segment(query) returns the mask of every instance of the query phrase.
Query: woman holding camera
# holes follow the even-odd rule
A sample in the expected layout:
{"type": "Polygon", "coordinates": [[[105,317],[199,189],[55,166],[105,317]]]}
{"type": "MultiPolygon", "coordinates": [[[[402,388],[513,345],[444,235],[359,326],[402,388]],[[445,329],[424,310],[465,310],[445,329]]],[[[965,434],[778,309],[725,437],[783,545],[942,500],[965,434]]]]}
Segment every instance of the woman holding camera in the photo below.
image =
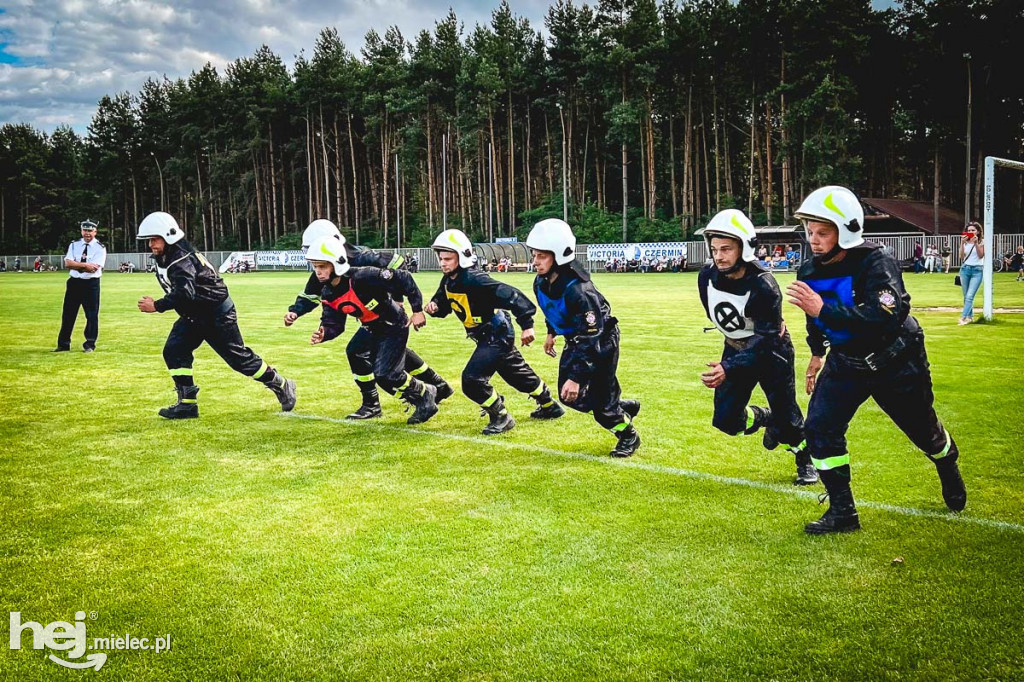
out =
{"type": "Polygon", "coordinates": [[[965,228],[962,238],[961,248],[962,262],[960,277],[964,298],[962,313],[958,325],[964,325],[973,323],[973,307],[974,299],[983,279],[983,266],[985,254],[984,246],[982,242],[982,227],[980,223],[972,220],[965,228]]]}

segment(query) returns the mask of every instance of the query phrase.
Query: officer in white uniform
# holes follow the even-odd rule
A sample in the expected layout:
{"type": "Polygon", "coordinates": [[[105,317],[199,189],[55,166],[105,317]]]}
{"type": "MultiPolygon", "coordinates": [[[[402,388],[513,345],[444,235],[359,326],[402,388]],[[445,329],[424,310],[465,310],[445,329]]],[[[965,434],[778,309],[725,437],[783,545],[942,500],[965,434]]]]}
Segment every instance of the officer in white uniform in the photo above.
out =
{"type": "Polygon", "coordinates": [[[70,243],[65,259],[65,265],[71,274],[67,282],[63,306],[61,327],[56,348],[52,352],[70,351],[71,337],[80,307],[84,310],[86,318],[84,353],[94,352],[98,335],[98,318],[100,302],[100,282],[106,258],[106,249],[96,238],[97,224],[89,219],[81,223],[81,239],[70,243]]]}
{"type": "Polygon", "coordinates": [[[702,268],[698,278],[699,294],[708,318],[725,337],[722,360],[707,364],[711,369],[702,375],[703,384],[715,390],[713,426],[730,435],[752,434],[764,428],[763,444],[772,450],[782,442],[795,456],[797,473],[794,485],[812,485],[819,479],[804,445],[803,417],[796,399],[794,373],[794,348],[781,315],[782,295],[773,276],[758,265],[755,253],[756,241],[754,226],[740,210],[728,209],[715,215],[703,232],[714,262],[702,268]],[[766,396],[770,408],[748,405],[753,390],[759,383],[766,396]]]}

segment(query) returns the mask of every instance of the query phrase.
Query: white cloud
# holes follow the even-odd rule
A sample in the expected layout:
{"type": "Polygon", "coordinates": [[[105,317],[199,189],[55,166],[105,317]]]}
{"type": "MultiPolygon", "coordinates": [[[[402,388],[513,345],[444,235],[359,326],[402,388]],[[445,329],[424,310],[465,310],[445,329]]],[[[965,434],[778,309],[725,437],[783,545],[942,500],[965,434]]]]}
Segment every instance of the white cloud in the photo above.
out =
{"type": "MultiPolygon", "coordinates": [[[[486,2],[435,0],[313,0],[305,3],[297,0],[184,0],[172,3],[141,0],[8,0],[0,17],[0,41],[7,41],[5,52],[21,61],[14,64],[0,64],[0,122],[26,122],[48,131],[65,122],[83,133],[95,111],[95,104],[103,95],[125,90],[137,93],[147,78],[186,77],[209,61],[222,72],[228,61],[251,55],[265,43],[290,66],[300,50],[311,56],[319,30],[334,25],[350,50],[357,53],[371,27],[381,33],[394,23],[410,42],[421,29],[429,29],[453,7],[469,32],[475,23],[487,23],[498,0],[486,2]]],[[[515,12],[528,18],[536,29],[542,29],[548,2],[524,0],[512,4],[515,12]]]]}

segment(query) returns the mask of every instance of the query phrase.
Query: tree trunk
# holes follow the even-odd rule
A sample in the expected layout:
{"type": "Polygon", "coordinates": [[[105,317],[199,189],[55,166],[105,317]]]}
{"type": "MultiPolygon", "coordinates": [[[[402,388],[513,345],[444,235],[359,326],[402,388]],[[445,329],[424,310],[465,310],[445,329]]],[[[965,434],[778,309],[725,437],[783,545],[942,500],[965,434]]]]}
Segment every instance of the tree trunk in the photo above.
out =
{"type": "Polygon", "coordinates": [[[429,227],[433,228],[434,224],[434,215],[436,204],[436,192],[434,178],[434,169],[432,127],[431,104],[428,96],[426,103],[426,142],[427,146],[426,161],[426,183],[427,187],[426,200],[426,210],[429,227]]]}
{"type": "Polygon", "coordinates": [[[751,122],[750,145],[749,172],[748,201],[747,213],[750,218],[753,214],[754,187],[755,171],[755,152],[757,148],[756,129],[755,100],[755,91],[752,85],[751,104],[751,122]]]}
{"type": "Polygon", "coordinates": [[[678,201],[676,181],[676,172],[674,126],[674,113],[669,118],[669,134],[670,142],[669,146],[670,164],[670,185],[673,217],[679,216],[678,207],[678,201]]]}
{"type": "Polygon", "coordinates": [[[766,204],[767,222],[770,226],[773,222],[773,201],[774,203],[773,184],[772,137],[772,118],[770,105],[770,101],[766,99],[765,105],[766,113],[766,124],[765,139],[767,163],[767,185],[766,204]]]}
{"type": "Polygon", "coordinates": [[[780,92],[780,126],[782,161],[782,189],[783,211],[783,225],[788,224],[790,216],[792,189],[791,185],[788,138],[786,119],[785,90],[785,52],[781,52],[780,83],[783,88],[780,92]]]}
{"type": "Polygon", "coordinates": [[[721,159],[719,139],[718,111],[717,106],[717,85],[713,79],[712,84],[713,104],[712,121],[714,136],[714,154],[715,162],[714,166],[715,174],[715,211],[720,210],[721,202],[721,159]]]}
{"type": "Polygon", "coordinates": [[[941,159],[939,150],[940,148],[939,140],[937,138],[935,142],[933,167],[934,169],[933,199],[933,234],[938,234],[939,230],[939,217],[940,195],[941,180],[940,173],[941,159]]]}
{"type": "Polygon", "coordinates": [[[546,111],[544,116],[545,130],[547,169],[548,191],[547,193],[549,196],[554,194],[553,165],[551,150],[551,139],[549,125],[549,121],[546,111]]]}

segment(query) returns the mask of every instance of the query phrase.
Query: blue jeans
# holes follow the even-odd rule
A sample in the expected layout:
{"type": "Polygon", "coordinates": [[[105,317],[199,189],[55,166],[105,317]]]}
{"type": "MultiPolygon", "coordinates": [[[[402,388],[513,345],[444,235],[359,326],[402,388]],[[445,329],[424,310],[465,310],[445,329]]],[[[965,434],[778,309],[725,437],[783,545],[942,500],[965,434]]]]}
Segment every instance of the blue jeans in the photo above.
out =
{"type": "Polygon", "coordinates": [[[964,301],[962,313],[962,317],[973,317],[973,307],[974,299],[983,280],[983,266],[979,265],[964,265],[960,269],[961,284],[964,294],[964,301]]]}

